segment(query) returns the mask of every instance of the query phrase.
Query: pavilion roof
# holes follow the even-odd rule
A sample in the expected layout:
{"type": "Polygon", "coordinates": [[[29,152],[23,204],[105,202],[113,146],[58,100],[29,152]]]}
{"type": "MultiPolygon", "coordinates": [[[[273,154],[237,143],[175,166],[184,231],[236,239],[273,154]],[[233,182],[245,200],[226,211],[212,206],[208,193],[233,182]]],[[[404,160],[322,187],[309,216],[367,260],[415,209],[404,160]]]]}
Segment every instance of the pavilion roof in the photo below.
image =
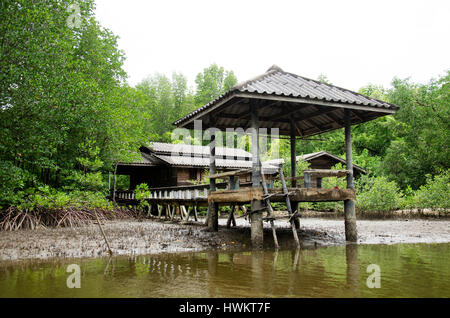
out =
{"type": "Polygon", "coordinates": [[[231,89],[212,101],[173,123],[179,127],[194,128],[194,120],[201,120],[204,129],[213,126],[220,129],[233,128],[249,128],[251,119],[250,108],[250,103],[257,103],[260,128],[278,128],[281,135],[289,135],[292,122],[295,128],[295,134],[299,136],[310,136],[344,127],[344,109],[350,109],[352,125],[372,120],[378,117],[394,113],[398,110],[398,106],[336,86],[324,83],[287,72],[274,65],[265,73],[250,80],[237,84],[231,89]],[[215,118],[215,125],[211,124],[210,117],[215,118]]]}

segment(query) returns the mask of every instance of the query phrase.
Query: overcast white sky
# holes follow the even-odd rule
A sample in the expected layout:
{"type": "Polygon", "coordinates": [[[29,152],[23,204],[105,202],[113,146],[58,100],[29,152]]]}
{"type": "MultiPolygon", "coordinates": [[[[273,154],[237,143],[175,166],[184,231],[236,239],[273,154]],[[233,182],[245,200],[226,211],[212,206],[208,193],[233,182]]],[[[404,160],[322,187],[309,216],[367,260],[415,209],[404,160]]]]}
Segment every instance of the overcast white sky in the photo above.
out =
{"type": "Polygon", "coordinates": [[[368,1],[299,1],[229,0],[223,1],[203,0],[96,0],[97,6],[96,15],[102,26],[107,27],[120,37],[119,46],[126,54],[125,69],[129,76],[129,83],[133,86],[147,76],[159,72],[170,76],[173,71],[181,72],[188,77],[190,86],[194,86],[195,75],[213,62],[234,71],[239,81],[243,81],[265,72],[274,63],[287,71],[315,79],[322,73],[335,85],[355,90],[369,83],[388,86],[394,76],[409,77],[418,82],[425,82],[450,68],[450,1],[411,1],[384,0],[368,1]]]}

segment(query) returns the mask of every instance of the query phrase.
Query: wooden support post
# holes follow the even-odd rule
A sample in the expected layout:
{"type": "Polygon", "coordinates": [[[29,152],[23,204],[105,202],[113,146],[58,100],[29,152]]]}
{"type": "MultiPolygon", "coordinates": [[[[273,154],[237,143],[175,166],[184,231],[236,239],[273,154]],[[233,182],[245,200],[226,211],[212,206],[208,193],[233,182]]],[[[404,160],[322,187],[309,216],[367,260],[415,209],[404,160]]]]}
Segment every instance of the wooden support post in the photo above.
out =
{"type": "MultiPolygon", "coordinates": [[[[215,159],[216,151],[216,136],[215,132],[216,118],[211,114],[209,118],[210,122],[209,124],[211,136],[211,141],[209,146],[210,152],[210,175],[216,174],[216,157],[215,159]]],[[[219,206],[215,202],[211,201],[208,206],[207,223],[209,231],[218,231],[218,214],[219,206]]],[[[210,192],[216,191],[215,179],[211,178],[210,181],[210,192]]]]}
{"type": "Polygon", "coordinates": [[[108,252],[110,256],[112,255],[112,251],[110,247],[109,242],[107,238],[101,225],[100,219],[99,218],[96,212],[94,212],[102,235],[108,248],[108,252]]]}
{"type": "Polygon", "coordinates": [[[193,208],[194,207],[188,206],[186,208],[185,206],[186,216],[185,220],[188,221],[189,221],[190,216],[191,214],[191,212],[193,208]]]}
{"type": "MultiPolygon", "coordinates": [[[[295,177],[297,176],[297,172],[296,147],[296,129],[294,120],[292,116],[291,115],[290,124],[290,146],[291,168],[291,176],[292,178],[291,185],[294,189],[297,185],[295,177]]],[[[300,220],[297,216],[294,219],[295,228],[298,229],[300,228],[300,220]]],[[[292,209],[294,212],[297,211],[298,207],[298,202],[292,202],[292,209]]]]}
{"type": "Polygon", "coordinates": [[[197,212],[197,205],[194,205],[194,220],[197,221],[198,221],[197,212]]]}
{"type": "Polygon", "coordinates": [[[114,176],[113,192],[113,194],[112,199],[113,197],[113,202],[116,202],[116,181],[117,177],[116,176],[117,168],[117,164],[115,165],[114,176]]]}
{"type": "MultiPolygon", "coordinates": [[[[260,188],[260,176],[261,172],[259,148],[259,127],[258,106],[255,100],[250,100],[251,121],[252,141],[252,188],[260,188]]],[[[251,211],[261,211],[259,212],[252,213],[250,217],[251,221],[251,240],[253,247],[259,248],[263,248],[263,214],[262,209],[264,206],[263,201],[259,200],[251,200],[251,211]]]]}
{"type": "Polygon", "coordinates": [[[188,221],[189,216],[189,212],[187,211],[185,206],[183,205],[181,205],[180,208],[180,216],[181,220],[184,220],[188,221]]]}
{"type": "Polygon", "coordinates": [[[226,226],[227,228],[231,228],[231,222],[235,228],[236,225],[236,222],[234,214],[235,209],[235,205],[232,205],[231,208],[230,213],[228,217],[226,226]]]}
{"type": "MultiPolygon", "coordinates": [[[[283,190],[283,192],[286,196],[286,204],[289,216],[291,217],[294,212],[293,210],[292,212],[291,202],[288,194],[288,190],[286,184],[282,168],[280,166],[279,172],[283,190]]],[[[295,225],[295,219],[291,219],[291,226],[294,238],[295,241],[298,248],[300,248],[300,243],[295,225]]]]}
{"type": "MultiPolygon", "coordinates": [[[[349,172],[347,175],[347,189],[354,189],[353,180],[352,148],[352,140],[351,129],[350,112],[348,109],[344,109],[345,135],[346,157],[346,167],[349,172]]],[[[357,242],[357,228],[356,224],[355,201],[353,200],[344,200],[345,226],[345,231],[346,241],[357,242]]]]}
{"type": "MultiPolygon", "coordinates": [[[[261,166],[262,173],[261,175],[262,179],[262,184],[265,198],[265,202],[267,209],[267,217],[272,219],[269,220],[271,227],[274,241],[274,245],[277,250],[279,247],[278,239],[277,238],[276,231],[273,218],[274,218],[274,214],[273,209],[271,205],[270,198],[269,200],[268,195],[269,195],[264,173],[261,166]]],[[[261,165],[261,161],[260,164],[261,165]]]]}
{"type": "MultiPolygon", "coordinates": [[[[232,227],[231,226],[232,223],[235,228],[236,226],[236,222],[234,213],[236,209],[236,207],[237,206],[233,205],[231,207],[230,213],[228,217],[226,227],[228,228],[232,227]]],[[[231,190],[235,190],[239,188],[239,177],[237,176],[230,176],[229,179],[229,189],[231,190]]]]}
{"type": "Polygon", "coordinates": [[[240,206],[240,208],[242,212],[245,217],[245,219],[247,219],[247,215],[246,217],[247,213],[247,210],[245,205],[241,205],[243,206],[240,206]]]}

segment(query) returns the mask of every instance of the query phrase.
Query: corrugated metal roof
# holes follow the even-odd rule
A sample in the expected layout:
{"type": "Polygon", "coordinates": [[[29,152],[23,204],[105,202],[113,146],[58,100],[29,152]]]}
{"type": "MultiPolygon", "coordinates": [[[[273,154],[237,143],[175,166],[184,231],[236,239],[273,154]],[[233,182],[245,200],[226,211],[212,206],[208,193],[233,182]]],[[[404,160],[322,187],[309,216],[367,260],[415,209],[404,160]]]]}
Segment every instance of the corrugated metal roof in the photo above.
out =
{"type": "Polygon", "coordinates": [[[155,164],[150,155],[146,154],[147,153],[140,152],[140,154],[141,158],[132,162],[120,162],[117,164],[122,165],[137,165],[150,166],[154,166],[155,164]]]}
{"type": "MultiPolygon", "coordinates": [[[[158,159],[172,166],[198,167],[209,168],[209,146],[177,144],[162,143],[158,142],[151,142],[147,148],[151,150],[151,154],[141,152],[141,160],[128,163],[120,163],[120,165],[148,165],[153,166],[158,165],[158,159]]],[[[252,168],[252,154],[240,148],[234,148],[216,147],[216,167],[221,168],[233,169],[252,168]]],[[[263,169],[268,174],[272,174],[277,172],[278,168],[276,161],[263,162],[263,169]]]]}
{"type": "Polygon", "coordinates": [[[279,66],[274,65],[265,73],[250,80],[238,84],[222,95],[173,123],[178,126],[189,119],[215,105],[219,102],[238,93],[243,93],[256,94],[264,96],[270,95],[297,98],[304,100],[331,102],[335,103],[352,105],[365,106],[369,112],[370,110],[383,109],[395,111],[399,108],[392,104],[351,91],[334,85],[326,84],[288,72],[284,72],[279,66]]]}
{"type": "MultiPolygon", "coordinates": [[[[189,156],[190,155],[200,155],[205,157],[209,157],[210,150],[208,146],[193,145],[179,144],[174,144],[155,142],[150,143],[148,148],[155,152],[157,154],[176,154],[178,153],[189,156]]],[[[225,157],[251,158],[251,153],[239,148],[216,147],[216,156],[225,157]]]]}
{"type": "MultiPolygon", "coordinates": [[[[168,164],[174,166],[183,166],[192,167],[209,168],[209,158],[203,157],[172,156],[160,155],[156,155],[154,156],[162,160],[168,164]]],[[[216,168],[239,169],[246,168],[250,169],[252,166],[252,161],[239,160],[225,159],[216,158],[216,168]]],[[[266,173],[276,173],[279,167],[266,163],[262,163],[263,169],[266,173]]]]}

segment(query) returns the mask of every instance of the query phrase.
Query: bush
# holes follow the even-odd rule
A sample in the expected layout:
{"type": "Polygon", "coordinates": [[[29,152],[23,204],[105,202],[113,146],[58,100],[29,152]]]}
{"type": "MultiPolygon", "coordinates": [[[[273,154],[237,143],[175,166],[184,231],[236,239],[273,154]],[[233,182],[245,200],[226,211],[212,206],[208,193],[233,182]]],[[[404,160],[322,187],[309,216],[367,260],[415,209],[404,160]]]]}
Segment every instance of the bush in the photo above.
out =
{"type": "Polygon", "coordinates": [[[145,208],[150,206],[147,200],[146,200],[150,195],[149,187],[146,183],[142,183],[138,185],[135,190],[135,197],[139,202],[138,208],[141,212],[145,208]]]}
{"type": "Polygon", "coordinates": [[[450,199],[449,195],[450,191],[450,170],[446,171],[433,177],[427,174],[427,180],[425,185],[421,186],[419,190],[416,191],[413,197],[413,202],[415,207],[422,208],[437,208],[450,209],[450,199]]]}
{"type": "Polygon", "coordinates": [[[368,211],[389,211],[397,209],[402,205],[402,194],[398,186],[395,181],[390,181],[385,177],[372,177],[362,176],[358,188],[359,192],[356,198],[356,206],[359,210],[368,211]]]}
{"type": "Polygon", "coordinates": [[[112,210],[114,206],[111,201],[110,203],[101,192],[81,191],[61,192],[46,185],[44,186],[40,186],[35,189],[27,189],[28,195],[22,199],[21,203],[16,205],[17,208],[21,210],[27,210],[31,211],[35,209],[40,208],[52,210],[56,210],[66,208],[79,208],[112,210]]]}
{"type": "Polygon", "coordinates": [[[0,209],[13,205],[20,203],[23,197],[26,184],[28,178],[29,178],[26,172],[9,161],[0,161],[0,209]]]}

